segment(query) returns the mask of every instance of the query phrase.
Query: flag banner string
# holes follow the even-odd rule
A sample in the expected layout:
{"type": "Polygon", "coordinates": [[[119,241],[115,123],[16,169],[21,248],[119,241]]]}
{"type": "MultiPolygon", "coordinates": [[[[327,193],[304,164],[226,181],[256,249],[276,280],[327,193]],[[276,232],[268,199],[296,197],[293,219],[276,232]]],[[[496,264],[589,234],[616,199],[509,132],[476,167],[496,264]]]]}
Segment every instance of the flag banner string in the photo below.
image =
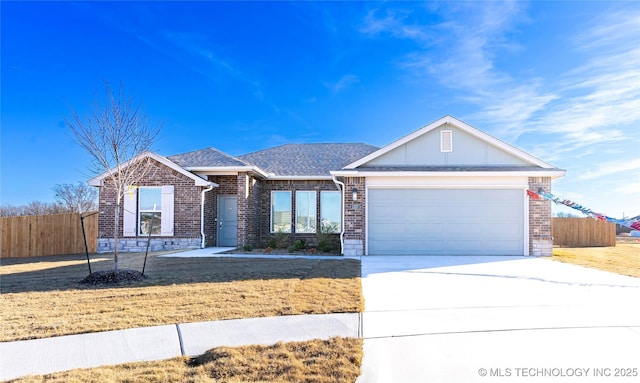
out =
{"type": "Polygon", "coordinates": [[[563,205],[579,211],[586,215],[599,220],[615,223],[636,230],[640,230],[640,219],[633,220],[612,218],[603,214],[597,213],[588,208],[569,200],[560,198],[550,193],[539,192],[537,193],[527,189],[527,194],[534,199],[544,199],[549,200],[558,205],[563,205]]]}

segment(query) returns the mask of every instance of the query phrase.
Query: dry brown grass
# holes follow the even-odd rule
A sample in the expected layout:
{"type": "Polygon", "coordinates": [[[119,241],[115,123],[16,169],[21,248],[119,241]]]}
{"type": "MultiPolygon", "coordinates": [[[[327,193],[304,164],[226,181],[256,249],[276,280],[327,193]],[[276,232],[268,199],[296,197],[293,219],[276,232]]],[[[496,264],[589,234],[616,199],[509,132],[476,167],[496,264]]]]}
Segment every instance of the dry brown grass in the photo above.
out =
{"type": "Polygon", "coordinates": [[[568,248],[554,248],[552,260],[593,268],[625,275],[636,277],[640,277],[640,243],[620,243],[613,247],[568,248]]]}
{"type": "MultiPolygon", "coordinates": [[[[114,286],[93,286],[78,283],[88,274],[86,262],[82,255],[2,260],[0,268],[1,293],[0,297],[2,328],[0,341],[8,341],[168,324],[228,319],[314,313],[359,312],[363,309],[359,261],[350,259],[338,260],[203,258],[165,258],[150,255],[145,270],[146,280],[137,284],[114,286]]],[[[142,254],[121,254],[121,268],[142,269],[142,254]]],[[[113,266],[110,258],[93,256],[92,271],[108,269],[113,266]]]]}
{"type": "Polygon", "coordinates": [[[147,383],[162,382],[183,382],[187,383],[222,382],[300,382],[316,383],[353,382],[359,377],[362,357],[362,340],[347,338],[333,338],[326,341],[319,340],[304,342],[280,343],[269,346],[252,346],[233,348],[223,347],[213,349],[195,359],[176,358],[164,361],[137,363],[71,371],[42,376],[32,376],[19,379],[14,382],[26,383],[45,382],[55,383],[70,382],[108,383],[113,382],[147,383]]]}

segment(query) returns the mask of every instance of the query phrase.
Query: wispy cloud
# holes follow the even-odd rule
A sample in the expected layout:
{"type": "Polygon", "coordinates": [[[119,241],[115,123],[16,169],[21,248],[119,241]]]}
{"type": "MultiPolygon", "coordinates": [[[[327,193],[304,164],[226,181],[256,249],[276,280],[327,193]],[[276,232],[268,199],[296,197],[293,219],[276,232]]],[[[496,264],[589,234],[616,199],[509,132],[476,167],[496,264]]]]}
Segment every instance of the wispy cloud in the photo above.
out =
{"type": "Polygon", "coordinates": [[[507,73],[498,69],[494,62],[496,56],[503,51],[516,51],[522,48],[508,36],[517,23],[526,20],[524,3],[516,1],[442,3],[442,8],[437,10],[438,17],[429,22],[412,22],[409,12],[400,10],[370,11],[365,18],[361,32],[371,36],[387,34],[397,38],[414,40],[420,47],[407,56],[400,65],[411,72],[417,78],[428,78],[461,93],[460,99],[479,105],[482,110],[469,117],[478,122],[491,121],[492,125],[500,127],[503,134],[515,138],[524,131],[525,122],[559,96],[545,90],[541,80],[537,78],[516,81],[507,73]]]}
{"type": "Polygon", "coordinates": [[[348,74],[341,77],[338,81],[334,82],[323,82],[324,86],[336,93],[348,88],[359,82],[359,77],[351,74],[348,74]]]}
{"type": "Polygon", "coordinates": [[[590,180],[606,176],[610,176],[616,174],[626,172],[631,172],[640,171],[640,159],[637,159],[629,161],[625,161],[621,159],[614,162],[600,163],[595,169],[586,171],[581,174],[577,179],[584,180],[590,180]]]}
{"type": "Polygon", "coordinates": [[[414,78],[434,80],[460,94],[457,98],[480,107],[467,117],[477,123],[489,125],[502,137],[514,141],[526,133],[544,134],[557,137],[546,147],[555,154],[589,150],[589,146],[629,139],[629,131],[623,126],[640,122],[640,75],[638,69],[640,58],[640,12],[637,8],[603,15],[586,30],[576,32],[576,36],[568,39],[574,47],[572,54],[581,56],[582,64],[570,71],[560,73],[554,81],[537,76],[527,77],[520,74],[517,78],[497,63],[503,53],[517,52],[521,48],[512,36],[520,23],[528,23],[526,3],[514,1],[445,4],[438,12],[437,22],[419,24],[411,21],[410,12],[399,10],[372,10],[365,16],[361,32],[370,36],[386,35],[415,41],[419,47],[403,59],[401,67],[413,74],[414,78]]]}
{"type": "Polygon", "coordinates": [[[573,39],[576,52],[587,56],[584,64],[565,74],[559,85],[562,98],[553,104],[553,108],[536,120],[531,122],[531,127],[537,130],[546,130],[562,134],[579,148],[584,145],[600,144],[606,141],[615,141],[629,136],[619,127],[640,122],[640,73],[637,66],[640,61],[640,48],[637,43],[640,39],[640,10],[633,12],[606,14],[588,30],[579,34],[573,39]]]}

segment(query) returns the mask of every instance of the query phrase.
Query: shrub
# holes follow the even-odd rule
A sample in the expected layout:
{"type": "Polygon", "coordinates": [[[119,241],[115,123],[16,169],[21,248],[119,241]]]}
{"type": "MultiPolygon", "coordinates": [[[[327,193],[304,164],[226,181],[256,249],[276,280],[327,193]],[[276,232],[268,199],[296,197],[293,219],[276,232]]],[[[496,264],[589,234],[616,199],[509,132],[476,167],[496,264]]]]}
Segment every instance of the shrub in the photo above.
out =
{"type": "Polygon", "coordinates": [[[273,238],[269,241],[269,246],[273,248],[287,248],[289,244],[289,233],[284,232],[280,230],[279,231],[275,233],[273,238]]]}
{"type": "Polygon", "coordinates": [[[317,234],[318,236],[318,249],[324,252],[328,252],[332,251],[333,247],[333,243],[335,240],[334,236],[337,231],[337,224],[323,223],[320,228],[317,234]]]}
{"type": "Polygon", "coordinates": [[[253,246],[249,244],[245,244],[243,247],[244,251],[251,252],[253,250],[253,246]]]}
{"type": "Polygon", "coordinates": [[[306,248],[306,244],[305,241],[300,239],[301,240],[296,240],[293,245],[295,251],[296,250],[302,250],[306,248]]]}

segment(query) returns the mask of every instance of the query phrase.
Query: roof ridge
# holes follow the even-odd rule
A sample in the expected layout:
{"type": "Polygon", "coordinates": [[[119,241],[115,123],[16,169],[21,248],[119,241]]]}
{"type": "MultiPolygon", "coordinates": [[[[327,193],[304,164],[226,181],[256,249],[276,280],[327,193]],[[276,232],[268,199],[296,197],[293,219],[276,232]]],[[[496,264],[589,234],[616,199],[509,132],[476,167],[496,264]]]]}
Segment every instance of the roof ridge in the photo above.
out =
{"type": "Polygon", "coordinates": [[[212,150],[234,160],[236,160],[248,166],[256,166],[253,164],[248,162],[241,158],[237,156],[233,156],[218,149],[214,147],[209,147],[208,149],[212,150]]]}

